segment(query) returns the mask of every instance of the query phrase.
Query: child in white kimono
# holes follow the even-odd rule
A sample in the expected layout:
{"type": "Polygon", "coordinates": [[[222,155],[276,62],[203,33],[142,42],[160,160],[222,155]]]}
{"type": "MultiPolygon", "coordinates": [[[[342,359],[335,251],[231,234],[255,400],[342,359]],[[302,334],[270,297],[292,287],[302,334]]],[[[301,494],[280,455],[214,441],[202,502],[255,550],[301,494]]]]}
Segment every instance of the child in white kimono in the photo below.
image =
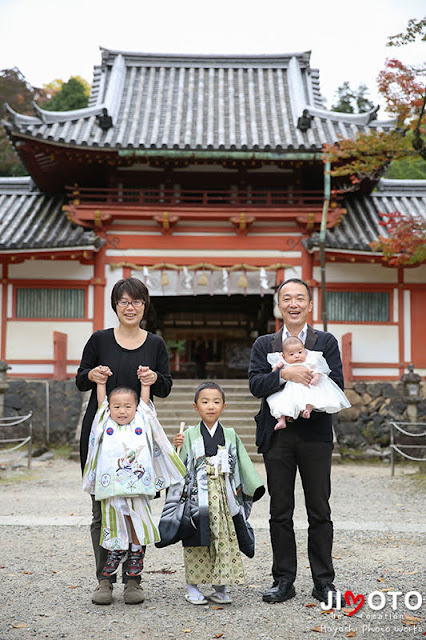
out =
{"type": "MultiPolygon", "coordinates": [[[[123,387],[115,388],[106,400],[106,384],[97,384],[98,410],[92,425],[87,459],[83,474],[83,489],[102,502],[102,523],[100,545],[109,551],[102,575],[107,578],[117,573],[121,564],[128,560],[126,573],[130,578],[141,575],[146,544],[158,542],[160,538],[151,514],[150,500],[159,491],[181,480],[186,470],[167,438],[156,416],[155,408],[149,397],[149,386],[141,385],[141,399],[133,389],[123,387]]],[[[104,366],[106,375],[111,375],[109,368],[104,366]]]]}
{"type": "Polygon", "coordinates": [[[275,430],[286,428],[286,417],[294,420],[298,418],[301,413],[304,419],[310,418],[312,410],[322,411],[332,414],[350,406],[348,399],[335,382],[328,377],[330,370],[326,361],[321,352],[306,350],[300,338],[290,336],[283,341],[283,353],[273,353],[267,354],[267,359],[274,371],[279,368],[302,364],[310,369],[313,373],[313,377],[309,386],[291,381],[287,381],[281,390],[266,397],[271,413],[277,420],[275,430]]]}

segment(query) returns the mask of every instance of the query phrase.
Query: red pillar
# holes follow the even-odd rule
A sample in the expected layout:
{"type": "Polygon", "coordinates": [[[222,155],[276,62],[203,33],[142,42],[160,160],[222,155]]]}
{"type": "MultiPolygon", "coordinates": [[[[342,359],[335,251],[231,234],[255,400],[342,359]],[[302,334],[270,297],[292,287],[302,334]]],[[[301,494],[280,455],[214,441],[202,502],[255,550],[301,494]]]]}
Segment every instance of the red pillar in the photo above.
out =
{"type": "Polygon", "coordinates": [[[8,289],[8,266],[5,262],[3,265],[2,292],[1,321],[1,338],[0,353],[1,351],[0,359],[6,360],[6,343],[7,321],[7,311],[8,289]]]}
{"type": "Polygon", "coordinates": [[[106,257],[106,247],[105,245],[95,254],[94,277],[91,282],[94,286],[94,308],[93,327],[94,331],[104,329],[104,297],[106,281],[105,275],[106,257]]]}
{"type": "Polygon", "coordinates": [[[55,380],[65,380],[67,377],[67,334],[57,331],[53,331],[54,345],[54,374],[53,376],[55,380]]]}
{"type": "Polygon", "coordinates": [[[353,382],[352,356],[352,333],[350,332],[342,335],[342,355],[343,375],[345,382],[353,382]]]}
{"type": "MultiPolygon", "coordinates": [[[[302,279],[309,284],[312,279],[313,275],[313,254],[308,252],[302,244],[301,254],[302,253],[301,259],[302,261],[302,279]]],[[[310,236],[304,236],[304,240],[310,236]]]]}

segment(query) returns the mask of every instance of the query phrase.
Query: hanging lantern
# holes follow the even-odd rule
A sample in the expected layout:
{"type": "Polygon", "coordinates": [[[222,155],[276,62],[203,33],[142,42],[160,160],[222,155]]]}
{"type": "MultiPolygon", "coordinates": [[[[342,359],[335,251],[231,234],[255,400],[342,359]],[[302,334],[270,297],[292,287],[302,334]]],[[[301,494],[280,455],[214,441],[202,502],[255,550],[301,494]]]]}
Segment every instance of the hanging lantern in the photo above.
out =
{"type": "Polygon", "coordinates": [[[170,284],[169,281],[168,277],[166,272],[162,270],[161,282],[161,286],[166,286],[170,284]]]}
{"type": "Polygon", "coordinates": [[[240,288],[247,289],[248,285],[248,282],[245,271],[244,273],[243,271],[242,273],[238,281],[237,287],[238,286],[240,288]]]}
{"type": "Polygon", "coordinates": [[[198,281],[198,285],[203,286],[208,286],[209,282],[204,270],[203,270],[201,275],[198,281]]]}

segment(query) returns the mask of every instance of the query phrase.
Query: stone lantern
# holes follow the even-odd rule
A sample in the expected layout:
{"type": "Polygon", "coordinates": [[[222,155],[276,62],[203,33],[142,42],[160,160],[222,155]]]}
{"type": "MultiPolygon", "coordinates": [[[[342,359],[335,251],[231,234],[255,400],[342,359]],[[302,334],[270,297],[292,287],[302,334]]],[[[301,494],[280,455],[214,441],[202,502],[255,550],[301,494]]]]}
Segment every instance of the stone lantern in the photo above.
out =
{"type": "Polygon", "coordinates": [[[0,418],[3,417],[4,403],[4,395],[9,386],[7,383],[7,370],[11,368],[6,362],[1,360],[0,363],[0,418]]]}
{"type": "Polygon", "coordinates": [[[417,418],[417,406],[421,399],[420,391],[421,387],[421,376],[415,373],[414,370],[413,364],[408,364],[408,373],[402,375],[401,380],[403,387],[403,397],[407,405],[407,413],[411,422],[416,422],[417,418]]]}

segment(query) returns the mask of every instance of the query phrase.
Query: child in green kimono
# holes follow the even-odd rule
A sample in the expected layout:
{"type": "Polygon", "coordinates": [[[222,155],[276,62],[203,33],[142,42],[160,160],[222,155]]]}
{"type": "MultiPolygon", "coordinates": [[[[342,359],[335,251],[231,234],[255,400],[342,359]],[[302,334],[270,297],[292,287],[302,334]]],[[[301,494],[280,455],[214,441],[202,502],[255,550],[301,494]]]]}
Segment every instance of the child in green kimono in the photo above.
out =
{"type": "Polygon", "coordinates": [[[209,381],[201,384],[196,391],[193,405],[201,420],[199,424],[188,429],[185,433],[175,435],[173,442],[177,448],[181,447],[180,457],[187,469],[187,489],[194,532],[183,539],[185,568],[187,587],[186,601],[195,605],[207,604],[208,600],[220,604],[229,604],[232,600],[225,588],[229,585],[244,583],[244,577],[240,548],[251,558],[254,554],[254,533],[247,521],[253,501],[260,499],[265,491],[261,481],[239,437],[232,428],[224,428],[218,421],[226,406],[224,390],[217,384],[209,381]],[[198,589],[198,585],[212,584],[213,592],[206,596],[198,589]]]}

